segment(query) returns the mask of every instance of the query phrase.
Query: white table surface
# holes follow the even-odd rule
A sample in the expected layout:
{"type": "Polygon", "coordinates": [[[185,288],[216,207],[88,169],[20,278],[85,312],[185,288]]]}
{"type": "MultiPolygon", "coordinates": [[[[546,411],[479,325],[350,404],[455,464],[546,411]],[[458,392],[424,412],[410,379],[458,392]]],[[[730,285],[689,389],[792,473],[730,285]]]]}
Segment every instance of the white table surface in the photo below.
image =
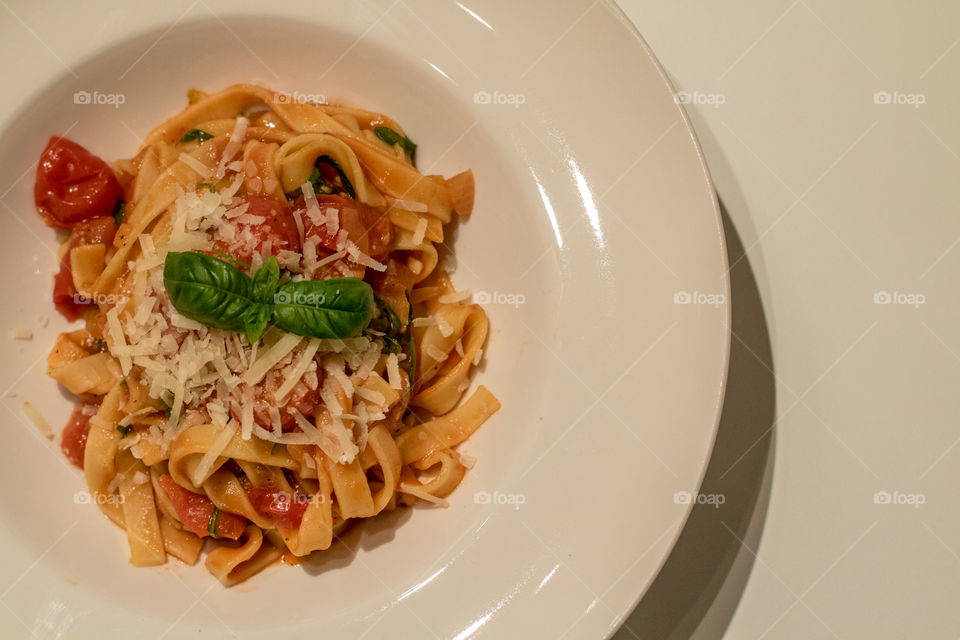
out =
{"type": "Polygon", "coordinates": [[[741,0],[737,2],[621,0],[621,5],[656,53],[677,88],[697,98],[688,107],[725,211],[732,272],[733,332],[730,379],[719,439],[702,492],[726,497],[722,507],[698,506],[661,574],[615,638],[956,638],[960,633],[960,524],[957,493],[960,482],[960,393],[960,293],[954,279],[960,265],[957,175],[960,168],[960,3],[943,0],[924,3],[808,0],[741,0]],[[889,92],[891,104],[875,103],[874,94],[889,92]]]}

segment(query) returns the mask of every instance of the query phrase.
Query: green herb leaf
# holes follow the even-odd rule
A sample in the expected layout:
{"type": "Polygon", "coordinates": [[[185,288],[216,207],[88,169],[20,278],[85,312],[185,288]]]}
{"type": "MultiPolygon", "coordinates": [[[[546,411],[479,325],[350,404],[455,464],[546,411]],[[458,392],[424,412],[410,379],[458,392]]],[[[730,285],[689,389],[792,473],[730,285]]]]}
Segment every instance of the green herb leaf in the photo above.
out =
{"type": "Polygon", "coordinates": [[[271,256],[252,278],[232,264],[218,258],[195,252],[169,252],[164,267],[164,283],[173,305],[182,315],[210,327],[245,333],[252,343],[258,341],[271,319],[280,329],[300,335],[321,338],[344,338],[359,336],[370,322],[375,307],[371,286],[357,278],[341,278],[318,281],[289,282],[278,288],[280,274],[277,260],[271,256]]]}
{"type": "Polygon", "coordinates": [[[262,303],[269,304],[272,302],[278,286],[279,280],[279,266],[276,257],[271,255],[254,276],[252,293],[254,298],[262,303]]]}
{"type": "Polygon", "coordinates": [[[128,425],[119,425],[115,428],[119,433],[125,436],[130,434],[133,430],[133,427],[128,425]]]}
{"type": "Polygon", "coordinates": [[[126,203],[123,199],[119,199],[116,204],[113,214],[112,214],[116,225],[119,226],[122,224],[125,215],[126,203]]]}
{"type": "Polygon", "coordinates": [[[314,163],[314,170],[310,178],[310,181],[316,193],[333,194],[340,190],[344,191],[352,198],[356,199],[356,194],[352,184],[336,160],[328,155],[322,155],[317,157],[314,163]],[[340,186],[327,182],[319,168],[320,164],[326,164],[332,167],[339,177],[341,184],[340,186]]]}
{"type": "Polygon", "coordinates": [[[374,130],[375,135],[383,141],[391,146],[400,145],[405,155],[412,163],[414,159],[417,146],[411,139],[386,126],[376,126],[374,130]]]}
{"type": "Polygon", "coordinates": [[[374,309],[374,295],[370,285],[356,278],[334,278],[329,280],[290,282],[280,287],[275,297],[272,320],[282,330],[300,335],[326,339],[355,337],[360,335],[370,322],[374,309]]]}
{"type": "Polygon", "coordinates": [[[402,322],[390,305],[380,297],[374,295],[376,309],[367,330],[372,330],[383,335],[378,335],[384,342],[386,348],[389,353],[400,353],[402,349],[401,341],[402,333],[402,322]]]}
{"type": "Polygon", "coordinates": [[[216,538],[220,537],[217,533],[218,522],[220,511],[218,507],[214,506],[212,513],[208,522],[207,530],[211,537],[216,538]]]}
{"type": "Polygon", "coordinates": [[[241,270],[225,261],[198,252],[169,252],[164,267],[164,283],[173,305],[182,315],[210,327],[239,332],[246,332],[248,311],[256,302],[252,294],[253,280],[241,270]]]}
{"type": "Polygon", "coordinates": [[[195,185],[195,189],[199,190],[203,188],[208,188],[210,193],[216,193],[216,188],[214,184],[208,183],[199,183],[195,185]]]}
{"type": "Polygon", "coordinates": [[[191,129],[181,138],[180,142],[189,142],[194,140],[198,140],[200,144],[214,137],[214,135],[199,129],[191,129]]]}

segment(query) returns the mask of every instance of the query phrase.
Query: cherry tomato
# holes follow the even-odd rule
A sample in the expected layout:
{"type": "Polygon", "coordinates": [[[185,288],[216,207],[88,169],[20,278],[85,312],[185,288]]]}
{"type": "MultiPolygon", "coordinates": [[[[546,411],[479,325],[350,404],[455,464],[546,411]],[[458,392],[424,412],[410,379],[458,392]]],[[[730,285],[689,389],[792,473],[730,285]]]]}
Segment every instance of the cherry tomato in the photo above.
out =
{"type": "MultiPolygon", "coordinates": [[[[210,534],[208,529],[215,506],[207,496],[194,493],[182,487],[168,473],[159,477],[158,482],[173,504],[177,517],[184,526],[201,538],[210,534]]],[[[247,522],[247,518],[221,510],[217,517],[216,536],[222,538],[238,539],[243,532],[247,522]]]]}
{"type": "Polygon", "coordinates": [[[272,243],[271,254],[276,255],[283,250],[300,252],[299,232],[295,220],[287,204],[274,198],[260,195],[247,195],[241,201],[248,203],[247,214],[264,218],[264,222],[253,224],[236,222],[236,237],[228,239],[219,234],[214,236],[214,250],[229,254],[239,260],[249,263],[254,253],[268,240],[272,243]],[[252,234],[253,242],[249,242],[247,231],[252,234]]]}
{"type": "Polygon", "coordinates": [[[77,403],[74,408],[68,421],[62,432],[61,439],[61,448],[66,458],[78,468],[83,469],[84,454],[90,428],[89,420],[96,412],[99,405],[94,405],[82,403],[77,403]]]}
{"type": "Polygon", "coordinates": [[[273,519],[278,526],[288,529],[298,529],[308,505],[308,500],[305,496],[291,495],[285,492],[262,487],[250,489],[247,493],[249,499],[258,513],[273,519]]]}
{"type": "Polygon", "coordinates": [[[74,224],[93,217],[111,215],[117,202],[124,194],[112,170],[104,161],[81,146],[65,138],[53,136],[40,156],[34,191],[36,207],[48,226],[70,229],[74,224]]]}
{"type": "Polygon", "coordinates": [[[70,239],[70,244],[71,248],[76,246],[94,244],[103,244],[108,246],[112,244],[115,235],[118,228],[112,216],[99,216],[78,223],[73,227],[70,239]]]}
{"type": "MultiPolygon", "coordinates": [[[[315,390],[308,387],[302,380],[297,383],[284,399],[283,405],[279,407],[281,427],[284,432],[299,430],[294,414],[295,410],[304,416],[310,416],[321,402],[320,387],[322,383],[322,377],[315,390]]],[[[278,406],[275,394],[276,390],[283,384],[284,380],[279,371],[274,370],[268,373],[264,382],[254,386],[254,422],[268,431],[274,430],[270,415],[270,408],[278,406]]],[[[236,402],[231,402],[231,415],[238,422],[242,420],[242,406],[236,402]]],[[[322,372],[318,372],[318,376],[322,376],[322,372]]]]}
{"type": "MultiPolygon", "coordinates": [[[[347,232],[347,238],[356,245],[361,252],[370,256],[379,256],[389,252],[392,235],[392,227],[388,216],[359,201],[334,195],[317,194],[317,199],[321,213],[325,213],[328,209],[335,209],[339,217],[339,228],[347,232]]],[[[324,247],[332,251],[337,249],[336,236],[340,234],[330,234],[325,224],[316,225],[308,215],[302,214],[305,238],[316,236],[324,247]]],[[[306,207],[305,201],[301,195],[294,207],[303,211],[306,207]]]]}

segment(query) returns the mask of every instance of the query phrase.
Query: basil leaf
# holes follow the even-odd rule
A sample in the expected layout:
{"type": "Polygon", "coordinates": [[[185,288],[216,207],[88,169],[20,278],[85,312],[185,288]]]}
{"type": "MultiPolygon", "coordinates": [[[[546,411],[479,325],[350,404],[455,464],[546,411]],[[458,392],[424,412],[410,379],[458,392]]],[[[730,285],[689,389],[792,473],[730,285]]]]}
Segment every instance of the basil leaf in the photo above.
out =
{"type": "Polygon", "coordinates": [[[245,332],[251,344],[255,344],[259,340],[270,321],[272,310],[269,304],[255,303],[249,308],[245,317],[245,332]]]}
{"type": "Polygon", "coordinates": [[[340,166],[335,159],[328,155],[322,155],[317,157],[314,163],[314,171],[310,177],[310,181],[316,193],[333,194],[338,190],[338,186],[327,182],[324,178],[319,168],[319,164],[326,164],[332,167],[338,175],[342,185],[342,190],[346,192],[351,198],[356,198],[356,194],[352,184],[340,166]]]}
{"type": "Polygon", "coordinates": [[[373,330],[382,335],[378,335],[384,342],[386,348],[389,353],[399,353],[403,350],[400,341],[402,334],[402,324],[400,319],[387,301],[375,295],[374,297],[376,308],[375,314],[368,327],[368,330],[373,330]]]}
{"type": "Polygon", "coordinates": [[[210,183],[199,183],[195,185],[195,189],[200,190],[203,188],[208,188],[210,193],[216,193],[216,188],[214,184],[210,183]]]}
{"type": "Polygon", "coordinates": [[[324,339],[358,337],[371,321],[374,309],[374,296],[370,285],[356,278],[334,278],[329,280],[290,282],[280,287],[274,299],[272,320],[280,329],[295,334],[324,339]]]}
{"type": "Polygon", "coordinates": [[[214,538],[218,538],[220,537],[217,533],[218,522],[220,511],[218,507],[214,506],[212,513],[208,522],[207,530],[210,535],[214,538]]]}
{"type": "Polygon", "coordinates": [[[123,199],[119,199],[116,204],[112,215],[114,219],[115,223],[118,227],[122,224],[125,215],[126,203],[123,199]]]}
{"type": "Polygon", "coordinates": [[[255,274],[253,279],[252,292],[254,298],[260,302],[266,304],[271,303],[276,292],[279,280],[279,267],[275,256],[271,255],[267,260],[255,274]]]}
{"type": "Polygon", "coordinates": [[[199,129],[191,129],[181,138],[180,142],[189,142],[194,140],[198,140],[200,144],[214,137],[214,135],[199,129]]]}
{"type": "Polygon", "coordinates": [[[246,332],[248,324],[248,311],[256,302],[253,297],[253,283],[250,277],[238,268],[220,259],[197,252],[169,252],[164,267],[164,283],[173,305],[182,315],[210,327],[239,332],[246,332]]]}
{"type": "Polygon", "coordinates": [[[399,144],[403,150],[405,155],[412,163],[414,159],[417,146],[411,139],[386,126],[378,126],[373,129],[376,136],[386,143],[392,146],[399,144]]]}

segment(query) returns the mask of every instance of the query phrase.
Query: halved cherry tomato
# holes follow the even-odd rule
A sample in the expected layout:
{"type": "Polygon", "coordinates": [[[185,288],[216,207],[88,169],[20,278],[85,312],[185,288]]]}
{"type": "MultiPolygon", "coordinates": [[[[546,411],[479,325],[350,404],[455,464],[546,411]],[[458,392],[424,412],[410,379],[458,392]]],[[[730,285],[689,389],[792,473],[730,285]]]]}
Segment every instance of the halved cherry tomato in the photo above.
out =
{"type": "MultiPolygon", "coordinates": [[[[339,228],[347,232],[347,238],[356,245],[361,252],[370,256],[379,256],[389,252],[392,235],[392,227],[388,216],[359,201],[334,195],[317,194],[317,199],[321,213],[325,213],[328,209],[335,209],[339,217],[339,228]]],[[[337,234],[331,234],[325,224],[318,225],[308,216],[303,214],[304,238],[316,236],[322,246],[332,251],[337,251],[337,234]]],[[[305,201],[302,196],[296,201],[295,208],[302,210],[306,209],[305,201]]]]}
{"type": "MultiPolygon", "coordinates": [[[[173,504],[177,517],[184,526],[201,538],[210,535],[209,528],[215,506],[207,496],[194,493],[182,487],[168,473],[159,477],[158,482],[173,504]]],[[[220,511],[217,518],[216,537],[238,539],[243,532],[247,522],[247,518],[228,512],[220,511]]]]}
{"type": "Polygon", "coordinates": [[[74,465],[82,469],[86,444],[90,428],[90,419],[96,412],[98,406],[85,403],[77,403],[74,408],[68,421],[62,432],[61,439],[61,448],[66,458],[74,465]]]}
{"type": "Polygon", "coordinates": [[[61,261],[59,270],[54,279],[53,301],[57,310],[71,322],[81,317],[87,310],[94,308],[91,302],[82,302],[78,296],[73,281],[69,248],[87,244],[104,244],[109,246],[113,241],[117,228],[113,216],[102,216],[79,222],[74,225],[69,241],[68,248],[61,261]]]}
{"type": "Polygon", "coordinates": [[[117,202],[124,194],[111,168],[100,158],[92,154],[83,147],[65,138],[53,136],[40,156],[34,191],[36,207],[48,226],[70,229],[75,223],[95,217],[111,215],[117,202]]]}
{"type": "Polygon", "coordinates": [[[258,513],[273,519],[278,526],[288,529],[298,529],[309,502],[305,496],[291,495],[282,491],[262,487],[250,489],[247,493],[249,499],[258,513]]]}
{"type": "MultiPolygon", "coordinates": [[[[323,373],[318,371],[319,381],[318,386],[312,389],[305,384],[303,380],[299,381],[287,395],[279,409],[281,427],[284,432],[299,430],[294,413],[298,412],[304,416],[310,416],[321,402],[320,391],[323,373]]],[[[254,422],[268,431],[274,430],[270,415],[270,409],[279,405],[275,393],[283,383],[284,379],[279,371],[270,371],[262,383],[255,385],[253,389],[254,399],[253,404],[254,422]]],[[[239,422],[242,418],[242,406],[234,400],[230,408],[232,417],[239,422]]]]}
{"type": "Polygon", "coordinates": [[[214,236],[214,250],[226,253],[241,261],[250,262],[253,255],[265,242],[270,241],[272,245],[271,254],[276,255],[283,250],[300,252],[299,232],[294,218],[286,203],[270,197],[259,195],[248,195],[242,198],[240,204],[244,202],[249,203],[246,214],[264,218],[263,222],[255,224],[236,223],[237,232],[234,238],[228,239],[219,234],[214,236]],[[249,241],[247,230],[252,235],[253,241],[249,241]]]}

